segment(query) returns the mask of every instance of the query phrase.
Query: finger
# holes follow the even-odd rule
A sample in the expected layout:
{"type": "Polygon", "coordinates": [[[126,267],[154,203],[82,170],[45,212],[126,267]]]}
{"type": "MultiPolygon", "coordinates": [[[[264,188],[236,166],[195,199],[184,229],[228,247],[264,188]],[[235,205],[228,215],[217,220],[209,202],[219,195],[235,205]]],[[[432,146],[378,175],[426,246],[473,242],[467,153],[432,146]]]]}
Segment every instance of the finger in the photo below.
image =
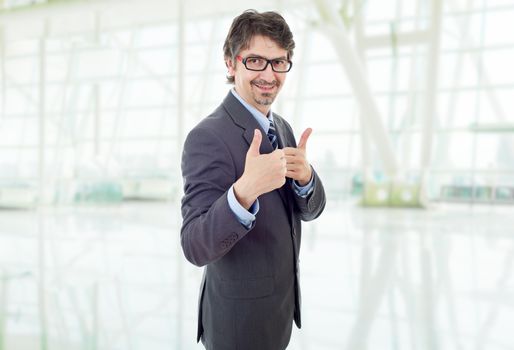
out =
{"type": "Polygon", "coordinates": [[[294,179],[296,180],[298,176],[297,174],[298,174],[297,172],[288,170],[285,175],[285,176],[289,178],[294,179]]]}
{"type": "Polygon", "coordinates": [[[282,149],[284,150],[283,151],[285,155],[294,155],[298,153],[298,152],[297,148],[287,147],[282,149]]]}
{"type": "Polygon", "coordinates": [[[287,164],[293,164],[297,162],[297,158],[293,156],[286,156],[285,158],[287,162],[287,164]]]}
{"type": "Polygon", "coordinates": [[[295,164],[287,164],[287,169],[288,171],[297,172],[302,168],[295,164]]]}
{"type": "Polygon", "coordinates": [[[306,152],[301,150],[290,154],[286,153],[285,156],[288,159],[293,159],[297,161],[298,162],[302,162],[306,160],[305,153],[306,152]]]}
{"type": "Polygon", "coordinates": [[[312,128],[307,128],[302,134],[300,140],[299,145],[298,143],[298,148],[304,149],[305,150],[308,139],[310,136],[312,132],[312,128]]]}
{"type": "Polygon", "coordinates": [[[301,168],[303,166],[303,162],[299,161],[296,159],[287,159],[286,157],[286,160],[288,168],[293,166],[299,168],[301,168]]]}
{"type": "Polygon", "coordinates": [[[255,129],[253,139],[248,151],[247,154],[252,156],[256,156],[260,155],[260,151],[259,151],[262,139],[262,134],[259,129],[255,129]]]}

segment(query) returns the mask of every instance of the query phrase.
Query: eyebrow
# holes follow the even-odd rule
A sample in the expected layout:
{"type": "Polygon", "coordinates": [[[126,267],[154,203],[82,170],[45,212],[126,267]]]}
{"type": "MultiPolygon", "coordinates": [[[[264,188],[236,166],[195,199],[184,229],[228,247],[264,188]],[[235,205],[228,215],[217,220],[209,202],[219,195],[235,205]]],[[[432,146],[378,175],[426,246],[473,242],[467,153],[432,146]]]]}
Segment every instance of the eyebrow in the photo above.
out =
{"type": "Polygon", "coordinates": [[[264,56],[257,54],[249,53],[251,54],[246,55],[246,58],[250,57],[254,57],[263,58],[270,60],[274,60],[281,59],[287,60],[289,59],[285,56],[276,57],[272,58],[268,58],[264,56]]]}

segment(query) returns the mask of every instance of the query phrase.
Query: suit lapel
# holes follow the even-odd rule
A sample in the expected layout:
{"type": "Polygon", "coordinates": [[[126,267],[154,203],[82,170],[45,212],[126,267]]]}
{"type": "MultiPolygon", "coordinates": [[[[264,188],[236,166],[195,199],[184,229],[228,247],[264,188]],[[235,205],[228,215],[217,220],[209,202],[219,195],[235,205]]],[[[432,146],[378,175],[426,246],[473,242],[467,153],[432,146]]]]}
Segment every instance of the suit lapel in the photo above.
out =
{"type": "Polygon", "coordinates": [[[262,128],[252,115],[237,99],[229,90],[229,92],[222,104],[225,109],[234,123],[243,129],[243,136],[249,146],[251,144],[254,136],[254,130],[258,128],[261,132],[263,137],[260,148],[260,153],[263,154],[271,153],[273,150],[270,142],[262,128]]]}

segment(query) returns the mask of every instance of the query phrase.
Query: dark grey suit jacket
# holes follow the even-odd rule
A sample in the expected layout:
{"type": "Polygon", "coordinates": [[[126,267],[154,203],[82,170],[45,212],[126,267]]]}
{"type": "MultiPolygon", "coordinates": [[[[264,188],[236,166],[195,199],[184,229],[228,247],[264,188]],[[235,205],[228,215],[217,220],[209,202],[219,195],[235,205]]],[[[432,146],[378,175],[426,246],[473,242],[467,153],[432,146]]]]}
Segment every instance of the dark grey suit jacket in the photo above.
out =
{"type": "MultiPolygon", "coordinates": [[[[198,266],[206,266],[200,290],[198,330],[197,340],[201,339],[208,350],[282,350],[286,348],[290,338],[293,317],[297,326],[301,328],[298,255],[301,241],[301,220],[310,221],[321,215],[325,205],[325,193],[319,176],[314,172],[314,191],[305,199],[294,193],[292,180],[288,179],[283,187],[259,197],[260,209],[251,228],[247,229],[237,219],[228,204],[227,191],[243,173],[246,154],[256,129],[261,129],[264,135],[260,150],[261,154],[272,152],[272,146],[258,123],[246,108],[229,92],[222,104],[209,116],[201,121],[189,134],[185,142],[182,157],[182,171],[184,183],[184,196],[182,200],[183,224],[181,230],[181,242],[184,254],[189,261],[198,266]]],[[[297,147],[291,127],[282,117],[273,114],[280,147],[297,147]]]]}

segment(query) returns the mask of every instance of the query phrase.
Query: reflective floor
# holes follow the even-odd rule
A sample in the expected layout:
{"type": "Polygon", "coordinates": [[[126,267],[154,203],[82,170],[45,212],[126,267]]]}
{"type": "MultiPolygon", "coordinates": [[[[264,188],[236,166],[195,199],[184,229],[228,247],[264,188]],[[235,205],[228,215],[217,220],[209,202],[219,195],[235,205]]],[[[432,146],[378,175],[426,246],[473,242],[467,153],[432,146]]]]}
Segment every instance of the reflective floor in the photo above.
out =
{"type": "MultiPolygon", "coordinates": [[[[364,209],[347,202],[329,203],[323,216],[317,221],[305,225],[301,256],[304,328],[294,331],[289,349],[311,350],[466,349],[514,349],[513,325],[514,321],[514,208],[506,206],[439,205],[429,210],[364,209]]],[[[180,252],[178,228],[180,224],[178,208],[172,204],[154,203],[129,203],[118,206],[84,207],[35,211],[0,211],[0,349],[15,350],[94,350],[99,349],[118,350],[202,349],[195,342],[197,294],[202,270],[187,263],[180,252]]]]}

